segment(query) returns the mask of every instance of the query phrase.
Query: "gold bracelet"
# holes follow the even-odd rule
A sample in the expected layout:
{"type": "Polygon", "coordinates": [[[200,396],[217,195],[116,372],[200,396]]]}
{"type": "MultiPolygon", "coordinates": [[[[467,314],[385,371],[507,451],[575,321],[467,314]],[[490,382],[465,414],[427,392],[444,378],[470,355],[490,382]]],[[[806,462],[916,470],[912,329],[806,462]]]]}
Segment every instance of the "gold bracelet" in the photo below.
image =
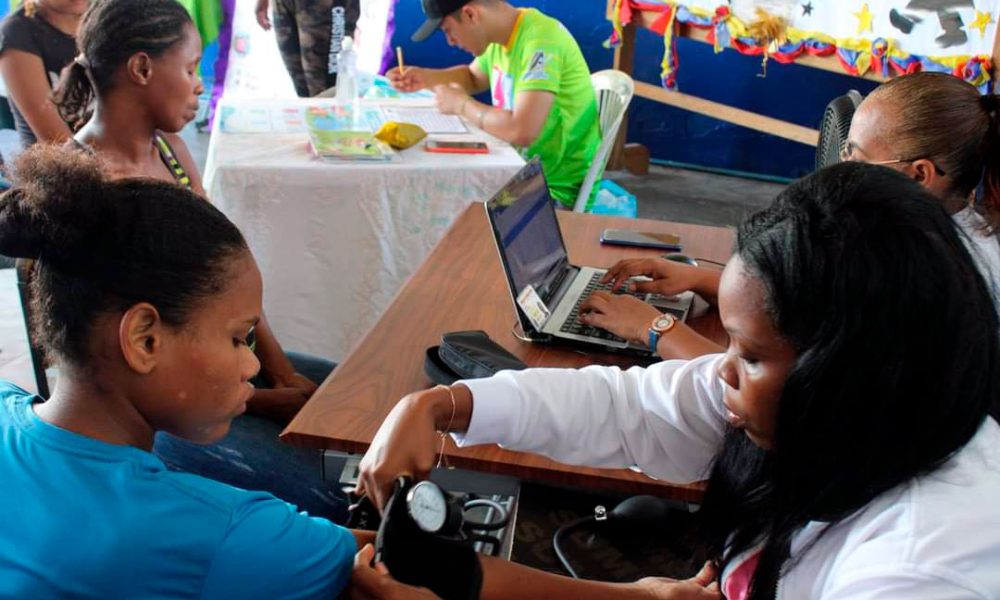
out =
{"type": "Polygon", "coordinates": [[[488,111],[488,107],[484,107],[481,111],[478,120],[478,127],[480,130],[484,130],[484,122],[488,111]]]}
{"type": "Polygon", "coordinates": [[[443,435],[447,435],[450,431],[457,411],[457,403],[451,386],[439,385],[436,387],[445,389],[449,394],[452,410],[447,426],[442,432],[443,435]]]}
{"type": "Polygon", "coordinates": [[[439,385],[434,388],[443,388],[448,392],[451,400],[452,409],[450,418],[446,427],[444,430],[439,432],[441,437],[441,444],[439,452],[439,455],[436,467],[439,469],[444,461],[444,453],[447,437],[452,427],[457,410],[457,403],[451,386],[439,385]]]}
{"type": "Polygon", "coordinates": [[[458,112],[459,117],[464,117],[464,111],[466,106],[471,99],[471,96],[467,96],[463,101],[458,112]]]}

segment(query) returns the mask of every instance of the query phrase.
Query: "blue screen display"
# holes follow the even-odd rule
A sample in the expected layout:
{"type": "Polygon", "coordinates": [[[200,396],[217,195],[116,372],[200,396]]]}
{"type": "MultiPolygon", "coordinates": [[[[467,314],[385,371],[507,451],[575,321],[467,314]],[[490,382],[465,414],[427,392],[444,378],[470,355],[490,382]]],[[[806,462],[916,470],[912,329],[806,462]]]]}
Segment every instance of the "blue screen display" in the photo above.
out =
{"type": "Polygon", "coordinates": [[[540,163],[536,159],[530,163],[487,204],[498,234],[500,250],[503,254],[517,295],[529,285],[533,286],[542,298],[546,299],[549,293],[548,284],[566,262],[567,258],[553,204],[544,177],[540,163]]]}

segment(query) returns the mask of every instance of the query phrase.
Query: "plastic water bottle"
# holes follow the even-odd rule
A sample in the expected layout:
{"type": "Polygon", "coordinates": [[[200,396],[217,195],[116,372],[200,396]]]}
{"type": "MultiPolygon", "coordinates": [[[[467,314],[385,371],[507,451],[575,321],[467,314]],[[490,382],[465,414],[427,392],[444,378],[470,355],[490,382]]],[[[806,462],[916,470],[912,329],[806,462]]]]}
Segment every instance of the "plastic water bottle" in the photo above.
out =
{"type": "Polygon", "coordinates": [[[355,110],[357,109],[357,101],[359,97],[357,79],[357,55],[354,49],[353,39],[349,36],[345,36],[342,41],[341,50],[338,57],[338,67],[335,99],[337,103],[355,110]]]}

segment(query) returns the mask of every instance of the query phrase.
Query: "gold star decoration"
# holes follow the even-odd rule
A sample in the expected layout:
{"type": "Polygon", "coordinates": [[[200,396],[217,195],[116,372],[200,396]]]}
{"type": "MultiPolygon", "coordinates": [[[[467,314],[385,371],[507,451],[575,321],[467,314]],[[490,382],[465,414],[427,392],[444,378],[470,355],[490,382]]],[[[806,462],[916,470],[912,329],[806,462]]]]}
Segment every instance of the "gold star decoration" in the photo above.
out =
{"type": "Polygon", "coordinates": [[[872,25],[873,15],[870,11],[867,3],[864,3],[860,11],[853,13],[854,16],[858,18],[859,23],[858,24],[857,33],[860,34],[866,31],[872,31],[872,25]]]}
{"type": "Polygon", "coordinates": [[[976,10],[976,19],[968,26],[971,28],[975,28],[980,31],[981,37],[985,37],[987,27],[994,22],[994,21],[990,13],[976,10]]]}

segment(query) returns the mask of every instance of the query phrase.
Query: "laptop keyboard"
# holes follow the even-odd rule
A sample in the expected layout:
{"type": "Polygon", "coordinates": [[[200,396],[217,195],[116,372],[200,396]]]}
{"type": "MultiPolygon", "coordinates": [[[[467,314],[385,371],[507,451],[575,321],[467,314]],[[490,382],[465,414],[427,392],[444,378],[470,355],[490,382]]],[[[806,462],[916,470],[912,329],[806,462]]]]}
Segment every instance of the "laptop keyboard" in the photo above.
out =
{"type": "MultiPolygon", "coordinates": [[[[601,284],[600,280],[604,273],[594,273],[577,302],[560,329],[563,332],[617,342],[624,342],[625,340],[605,330],[593,327],[579,321],[580,304],[593,293],[597,291],[611,291],[611,284],[601,284]]],[[[642,300],[646,299],[646,294],[638,292],[625,292],[620,289],[614,294],[630,294],[642,300]]]]}

